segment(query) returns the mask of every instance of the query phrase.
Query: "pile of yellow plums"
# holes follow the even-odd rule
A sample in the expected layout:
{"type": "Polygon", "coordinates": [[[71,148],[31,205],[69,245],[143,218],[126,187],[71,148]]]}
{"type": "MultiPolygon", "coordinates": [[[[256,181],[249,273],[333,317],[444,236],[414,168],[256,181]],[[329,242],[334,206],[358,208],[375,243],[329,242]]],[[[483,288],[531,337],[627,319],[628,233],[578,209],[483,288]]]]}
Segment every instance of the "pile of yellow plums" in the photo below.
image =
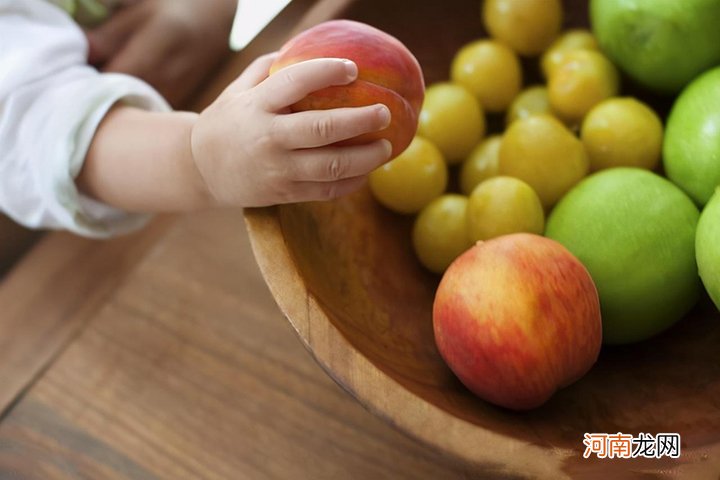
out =
{"type": "Polygon", "coordinates": [[[663,133],[662,121],[650,107],[633,97],[621,97],[618,70],[599,49],[591,32],[583,29],[561,30],[563,12],[560,0],[487,0],[482,3],[482,19],[489,37],[478,39],[462,47],[452,60],[448,81],[429,85],[420,115],[417,135],[405,152],[370,174],[369,185],[378,202],[397,213],[417,215],[412,233],[414,249],[421,263],[432,272],[442,273],[454,259],[476,242],[515,232],[544,233],[546,215],[564,194],[591,172],[610,167],[629,166],[654,169],[660,161],[663,133]],[[522,57],[533,57],[546,82],[542,84],[523,85],[522,57]],[[503,132],[487,132],[486,115],[503,115],[505,128],[503,132]],[[448,186],[457,183],[459,192],[448,191],[448,186]]]}

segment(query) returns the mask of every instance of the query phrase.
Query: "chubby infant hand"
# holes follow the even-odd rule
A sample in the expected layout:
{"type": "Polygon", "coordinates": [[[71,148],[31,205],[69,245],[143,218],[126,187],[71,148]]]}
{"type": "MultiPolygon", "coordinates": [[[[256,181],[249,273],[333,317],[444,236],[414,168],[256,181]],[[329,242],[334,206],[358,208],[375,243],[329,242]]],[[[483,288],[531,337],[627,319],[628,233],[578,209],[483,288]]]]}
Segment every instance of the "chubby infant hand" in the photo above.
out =
{"type": "Polygon", "coordinates": [[[291,113],[289,107],[314,91],[330,86],[347,84],[357,79],[357,66],[349,60],[330,58],[314,59],[288,66],[268,77],[268,70],[276,54],[269,54],[256,60],[197,119],[191,134],[191,151],[196,166],[215,204],[249,207],[295,202],[331,199],[351,192],[363,184],[367,174],[387,161],[391,154],[391,144],[386,140],[352,146],[337,146],[337,142],[386,128],[390,123],[390,110],[383,104],[367,106],[291,113]]]}

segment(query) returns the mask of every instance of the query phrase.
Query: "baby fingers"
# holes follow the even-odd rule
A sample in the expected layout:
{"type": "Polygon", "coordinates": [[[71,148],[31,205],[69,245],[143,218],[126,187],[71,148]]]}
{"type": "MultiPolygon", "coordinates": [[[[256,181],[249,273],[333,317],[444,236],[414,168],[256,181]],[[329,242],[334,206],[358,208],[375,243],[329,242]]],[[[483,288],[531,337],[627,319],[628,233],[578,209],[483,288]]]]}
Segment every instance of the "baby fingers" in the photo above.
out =
{"type": "Polygon", "coordinates": [[[386,140],[381,140],[369,144],[344,147],[329,147],[318,149],[301,150],[294,152],[290,158],[292,162],[293,180],[304,182],[334,182],[339,180],[362,176],[366,175],[384,163],[389,159],[392,148],[390,142],[386,140]]]}
{"type": "Polygon", "coordinates": [[[274,139],[285,148],[289,149],[312,148],[328,145],[366,133],[382,130],[390,124],[390,110],[384,105],[379,104],[370,106],[308,111],[275,117],[275,124],[274,139]]]}
{"type": "Polygon", "coordinates": [[[273,62],[277,57],[277,52],[273,52],[259,57],[252,62],[242,73],[228,88],[228,90],[243,91],[247,90],[256,86],[262,81],[267,78],[269,70],[273,62]]]}
{"type": "Polygon", "coordinates": [[[257,89],[264,108],[271,112],[276,112],[282,110],[306,97],[310,93],[334,85],[345,85],[355,80],[358,74],[357,66],[351,60],[330,58],[318,58],[291,65],[278,71],[258,85],[257,89]]]}

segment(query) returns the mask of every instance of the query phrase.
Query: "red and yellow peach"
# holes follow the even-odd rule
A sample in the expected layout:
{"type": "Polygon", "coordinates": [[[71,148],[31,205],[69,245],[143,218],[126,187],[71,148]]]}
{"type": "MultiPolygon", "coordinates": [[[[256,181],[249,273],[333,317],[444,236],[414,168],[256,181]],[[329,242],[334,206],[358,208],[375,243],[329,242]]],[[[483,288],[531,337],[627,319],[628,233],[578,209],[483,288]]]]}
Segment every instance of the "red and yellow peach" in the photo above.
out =
{"type": "Polygon", "coordinates": [[[409,50],[396,38],[367,24],[348,20],[334,20],[322,23],[299,34],[284,45],[270,70],[271,74],[285,67],[299,62],[316,58],[346,58],[355,62],[358,68],[358,79],[347,85],[328,87],[312,93],[291,107],[291,111],[320,110],[344,107],[364,106],[379,103],[385,104],[390,110],[392,118],[390,125],[384,130],[359,136],[342,143],[347,144],[361,144],[384,138],[390,141],[393,147],[392,158],[407,148],[416,133],[419,113],[424,97],[424,80],[419,63],[409,50]]]}

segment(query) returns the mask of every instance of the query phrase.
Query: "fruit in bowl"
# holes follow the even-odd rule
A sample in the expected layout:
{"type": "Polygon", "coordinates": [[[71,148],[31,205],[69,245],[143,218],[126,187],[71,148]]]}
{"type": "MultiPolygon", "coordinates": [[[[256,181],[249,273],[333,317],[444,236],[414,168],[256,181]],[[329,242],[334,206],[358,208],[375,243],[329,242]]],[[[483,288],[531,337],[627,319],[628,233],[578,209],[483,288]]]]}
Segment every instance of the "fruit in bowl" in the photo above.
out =
{"type": "Polygon", "coordinates": [[[508,47],[502,43],[494,40],[483,39],[472,42],[460,49],[453,60],[451,67],[451,77],[452,81],[465,87],[475,95],[484,110],[490,112],[503,112],[511,103],[520,90],[522,83],[522,67],[516,54],[508,47]]]}
{"type": "Polygon", "coordinates": [[[543,233],[545,216],[541,202],[534,190],[526,183],[516,178],[503,176],[496,176],[482,182],[474,188],[469,197],[466,223],[469,237],[473,242],[487,240],[504,235],[523,232],[541,235],[543,233]]]}
{"type": "Polygon", "coordinates": [[[413,246],[418,259],[424,267],[433,272],[440,274],[461,254],[472,245],[468,237],[466,220],[468,205],[468,198],[458,194],[445,194],[433,200],[419,213],[413,225],[412,236],[413,246]]]}
{"type": "Polygon", "coordinates": [[[600,310],[596,288],[586,269],[570,252],[557,242],[538,235],[519,233],[479,242],[452,263],[441,280],[433,305],[433,322],[436,342],[440,353],[451,369],[470,390],[483,399],[510,409],[523,410],[538,407],[547,401],[557,389],[567,386],[582,377],[596,362],[602,342],[600,310]]]}
{"type": "Polygon", "coordinates": [[[667,122],[667,132],[663,146],[664,166],[668,177],[687,192],[699,206],[705,205],[720,184],[720,67],[716,67],[697,78],[678,97],[673,106],[667,122]]]}
{"type": "MultiPolygon", "coordinates": [[[[438,353],[432,329],[432,303],[439,278],[422,267],[412,250],[412,218],[396,215],[380,205],[366,189],[352,195],[330,202],[316,202],[245,211],[256,253],[275,298],[312,354],[328,373],[371,411],[403,431],[429,444],[433,449],[465,462],[479,477],[540,478],[625,478],[640,471],[651,477],[671,474],[687,479],[716,474],[720,448],[720,371],[717,360],[717,346],[720,342],[720,312],[704,301],[667,334],[625,347],[605,348],[584,379],[556,392],[549,401],[533,411],[515,414],[478,399],[456,378],[438,353]],[[678,432],[682,437],[682,458],[605,459],[584,458],[583,434],[589,432],[678,432]]],[[[446,81],[453,56],[464,44],[480,36],[477,0],[448,0],[442,3],[401,0],[368,0],[352,3],[342,15],[371,23],[400,37],[421,61],[428,83],[446,81]]],[[[567,28],[587,27],[587,2],[564,2],[567,28]]],[[[488,134],[498,134],[502,117],[488,116],[488,134]]],[[[665,105],[644,91],[636,90],[639,99],[647,101],[653,108],[665,105]]],[[[482,170],[482,180],[498,174],[491,160],[482,170]]],[[[548,157],[553,169],[564,168],[560,157],[548,157]]],[[[456,169],[450,169],[450,192],[454,191],[456,169]]],[[[606,201],[597,197],[598,209],[606,201]]],[[[602,247],[603,233],[595,242],[602,247]]],[[[528,83],[540,80],[528,75],[528,83]]]]}
{"type": "Polygon", "coordinates": [[[486,126],[484,110],[473,94],[463,86],[448,82],[437,82],[428,87],[420,114],[418,129],[418,134],[431,141],[440,149],[449,165],[461,163],[472,151],[485,134],[486,126]]]}
{"type": "Polygon", "coordinates": [[[545,208],[549,209],[574,185],[588,173],[589,163],[585,150],[579,139],[558,120],[550,115],[542,114],[519,119],[512,123],[502,137],[499,153],[499,170],[501,174],[523,180],[535,190],[545,208]]]}
{"type": "Polygon", "coordinates": [[[663,139],[663,127],[661,119],[652,108],[632,97],[614,97],[599,103],[586,115],[581,126],[580,137],[588,154],[591,171],[623,166],[645,168],[651,170],[655,169],[660,161],[663,139]]]}
{"type": "Polygon", "coordinates": [[[623,167],[604,170],[592,175],[580,183],[557,204],[547,222],[546,235],[561,243],[577,256],[589,270],[598,289],[602,308],[604,341],[609,344],[624,344],[643,340],[664,330],[682,318],[699,299],[700,288],[694,248],[696,228],[699,216],[698,210],[689,197],[668,180],[644,169],[623,167]]]}
{"type": "Polygon", "coordinates": [[[482,5],[482,15],[486,28],[490,35],[504,43],[523,56],[535,56],[544,51],[556,38],[560,31],[563,19],[562,5],[560,0],[483,0],[482,5]]]}
{"type": "Polygon", "coordinates": [[[459,181],[460,191],[466,195],[470,195],[475,187],[481,182],[499,174],[499,150],[501,142],[501,135],[490,135],[484,139],[476,146],[462,165],[459,174],[459,181]]]}
{"type": "Polygon", "coordinates": [[[696,245],[696,253],[699,272],[705,287],[718,309],[720,309],[720,186],[703,211],[697,228],[696,245]]]}
{"type": "Polygon", "coordinates": [[[548,92],[549,100],[552,110],[557,113],[559,117],[570,124],[580,123],[588,112],[599,103],[618,94],[620,81],[616,68],[603,54],[595,50],[583,49],[574,49],[565,53],[548,78],[548,92]]]}
{"type": "Polygon", "coordinates": [[[562,62],[564,57],[568,52],[579,49],[583,49],[598,50],[597,41],[591,32],[585,29],[572,29],[565,32],[553,42],[547,50],[543,54],[540,61],[540,64],[543,75],[546,79],[550,77],[553,72],[562,62]]]}
{"type": "Polygon", "coordinates": [[[410,214],[418,212],[434,199],[439,196],[445,191],[448,180],[447,166],[444,157],[437,147],[429,141],[417,135],[405,150],[395,158],[370,173],[368,184],[376,199],[387,208],[401,214],[410,214]]]}
{"type": "Polygon", "coordinates": [[[553,114],[550,108],[548,91],[546,86],[542,85],[535,85],[526,88],[517,95],[507,110],[505,122],[508,126],[516,120],[526,118],[533,115],[546,114],[551,115],[553,114]]]}
{"type": "Polygon", "coordinates": [[[303,32],[293,38],[282,47],[270,70],[272,74],[285,67],[299,62],[316,58],[348,58],[358,65],[358,79],[348,85],[333,86],[314,92],[290,108],[294,111],[319,110],[343,107],[364,106],[379,103],[385,104],[390,110],[392,118],[390,125],[386,129],[357,137],[346,142],[352,144],[368,143],[383,138],[389,140],[393,146],[392,157],[399,155],[411,142],[417,129],[418,118],[424,95],[424,80],[419,63],[410,51],[396,38],[370,25],[350,20],[333,20],[322,23],[303,32]]]}
{"type": "Polygon", "coordinates": [[[600,45],[616,64],[642,85],[660,92],[674,93],[680,90],[697,75],[720,62],[720,28],[720,2],[712,0],[591,0],[590,11],[593,30],[600,45]]]}

